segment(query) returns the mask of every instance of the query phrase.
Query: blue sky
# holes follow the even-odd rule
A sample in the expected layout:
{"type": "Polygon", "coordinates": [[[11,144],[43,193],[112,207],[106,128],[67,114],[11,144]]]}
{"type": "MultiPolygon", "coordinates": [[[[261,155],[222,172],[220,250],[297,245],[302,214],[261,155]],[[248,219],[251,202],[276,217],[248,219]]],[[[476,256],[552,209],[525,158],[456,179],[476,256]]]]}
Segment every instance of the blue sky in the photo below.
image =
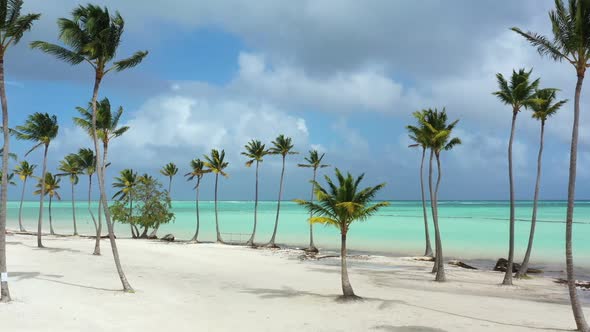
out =
{"type": "MultiPolygon", "coordinates": [[[[356,174],[366,172],[366,185],[387,182],[382,199],[419,199],[419,152],[407,148],[408,142],[404,126],[412,122],[411,112],[428,107],[446,107],[450,117],[461,119],[456,133],[465,143],[443,156],[443,180],[440,199],[508,199],[506,154],[511,112],[490,94],[496,90],[495,72],[509,73],[514,68],[534,68],[534,75],[542,78],[542,86],[561,88],[561,98],[573,99],[574,71],[570,66],[543,59],[519,37],[507,29],[512,26],[547,33],[550,0],[475,2],[466,0],[449,2],[353,1],[217,1],[169,0],[164,8],[155,1],[94,1],[120,11],[126,20],[127,27],[120,52],[121,57],[145,48],[151,52],[145,62],[135,69],[108,77],[101,91],[101,97],[109,97],[112,104],[124,106],[123,122],[132,129],[112,144],[110,177],[126,167],[154,174],[165,164],[173,160],[181,169],[174,181],[173,199],[192,199],[192,186],[183,179],[191,159],[202,156],[214,147],[227,150],[230,177],[221,181],[220,198],[230,200],[253,198],[253,169],[244,168],[245,159],[239,155],[247,141],[255,137],[269,144],[279,133],[291,136],[300,155],[289,158],[286,179],[286,199],[308,197],[310,171],[295,167],[311,147],[326,153],[325,162],[356,174]]],[[[56,1],[26,0],[25,12],[42,12],[42,18],[17,47],[11,49],[6,62],[11,126],[20,125],[33,111],[57,114],[61,125],[59,138],[51,145],[49,170],[54,171],[63,155],[91,145],[88,137],[71,122],[76,106],[86,105],[91,95],[92,73],[86,65],[71,67],[27,47],[30,40],[57,41],[56,18],[67,16],[80,1],[68,0],[56,1]]],[[[565,199],[572,103],[547,123],[542,199],[565,199]]],[[[515,148],[515,170],[518,199],[531,199],[533,190],[539,126],[526,110],[519,116],[515,148]]],[[[582,113],[582,122],[578,190],[578,198],[590,198],[588,132],[589,118],[582,113]]],[[[261,198],[276,199],[281,160],[269,156],[262,165],[261,198]]],[[[212,198],[213,180],[205,178],[203,198],[212,198]]],[[[12,147],[21,157],[31,144],[16,141],[12,147]]],[[[21,187],[11,187],[10,198],[17,200],[21,187]]],[[[30,154],[29,161],[40,163],[41,151],[30,154]]],[[[585,93],[582,98],[583,110],[590,107],[585,93]]],[[[69,199],[69,189],[64,181],[63,197],[69,199]]],[[[83,180],[76,190],[83,192],[87,186],[83,180]]]]}

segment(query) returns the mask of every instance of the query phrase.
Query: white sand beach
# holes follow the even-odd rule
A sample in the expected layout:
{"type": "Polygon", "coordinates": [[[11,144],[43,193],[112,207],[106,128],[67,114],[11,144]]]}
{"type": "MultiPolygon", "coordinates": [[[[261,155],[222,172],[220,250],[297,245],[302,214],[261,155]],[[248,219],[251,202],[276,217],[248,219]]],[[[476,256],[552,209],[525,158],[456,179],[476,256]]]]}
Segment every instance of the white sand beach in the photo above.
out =
{"type": "Polygon", "coordinates": [[[120,285],[107,241],[103,241],[103,256],[92,256],[93,239],[45,237],[46,249],[37,249],[34,236],[10,234],[8,238],[10,284],[13,302],[0,308],[2,331],[285,331],[565,331],[575,329],[565,286],[554,284],[550,278],[539,277],[529,280],[516,280],[514,288],[499,286],[503,276],[499,273],[469,270],[448,266],[448,283],[435,283],[429,271],[432,263],[416,261],[408,258],[364,257],[350,259],[350,278],[356,293],[364,298],[363,302],[340,303],[335,300],[341,294],[338,258],[327,258],[319,261],[299,260],[299,251],[258,249],[212,244],[186,244],[141,240],[119,239],[118,244],[126,273],[137,293],[127,294],[119,291],[120,285]]]}

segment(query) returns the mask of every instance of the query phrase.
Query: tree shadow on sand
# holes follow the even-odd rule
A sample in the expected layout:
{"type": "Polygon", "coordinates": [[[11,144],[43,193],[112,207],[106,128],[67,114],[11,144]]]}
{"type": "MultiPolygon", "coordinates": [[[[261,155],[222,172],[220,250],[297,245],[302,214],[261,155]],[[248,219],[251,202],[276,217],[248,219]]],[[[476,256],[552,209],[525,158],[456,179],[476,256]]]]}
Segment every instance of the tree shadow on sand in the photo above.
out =
{"type": "MultiPolygon", "coordinates": [[[[513,327],[519,327],[539,330],[556,331],[572,331],[569,329],[564,329],[532,326],[493,320],[455,313],[448,311],[417,305],[400,300],[393,300],[378,298],[362,297],[363,302],[372,303],[378,303],[378,310],[384,310],[396,305],[402,305],[452,316],[467,319],[504,326],[513,327]]],[[[242,292],[256,295],[263,299],[287,298],[306,297],[313,297],[327,299],[332,299],[336,302],[341,303],[339,295],[334,295],[322,294],[305,291],[301,291],[288,287],[284,287],[281,289],[257,288],[244,289],[242,292]]],[[[376,327],[387,331],[412,332],[416,331],[433,332],[444,332],[444,330],[435,329],[419,326],[401,326],[401,327],[381,325],[376,327]],[[423,328],[421,330],[414,328],[423,328]]]]}
{"type": "Polygon", "coordinates": [[[377,330],[389,332],[446,332],[446,330],[435,328],[428,327],[424,326],[400,326],[384,325],[380,325],[372,328],[372,329],[377,330]]]}
{"type": "Polygon", "coordinates": [[[43,274],[39,272],[12,272],[8,275],[17,281],[30,280],[34,279],[39,280],[75,287],[89,289],[104,291],[115,292],[121,291],[118,289],[111,289],[95,287],[91,286],[72,283],[60,280],[56,280],[64,277],[63,275],[43,274]]]}

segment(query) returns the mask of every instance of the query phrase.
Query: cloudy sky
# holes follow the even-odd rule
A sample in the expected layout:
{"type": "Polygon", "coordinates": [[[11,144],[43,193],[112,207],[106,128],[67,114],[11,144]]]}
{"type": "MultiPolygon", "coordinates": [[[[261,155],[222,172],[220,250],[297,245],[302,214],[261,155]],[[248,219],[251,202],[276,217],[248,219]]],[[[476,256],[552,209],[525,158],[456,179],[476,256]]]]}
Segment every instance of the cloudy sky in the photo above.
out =
{"type": "MultiPolygon", "coordinates": [[[[231,1],[169,0],[165,2],[136,0],[94,2],[119,10],[126,20],[126,31],[120,51],[121,58],[144,48],[151,52],[145,62],[135,69],[108,77],[100,94],[125,109],[123,122],[132,129],[112,144],[110,177],[127,167],[154,174],[167,162],[176,162],[181,170],[174,183],[173,199],[192,199],[192,186],[179,174],[188,172],[188,162],[214,148],[227,150],[230,177],[221,181],[220,198],[229,200],[252,199],[254,170],[244,168],[243,145],[254,137],[268,143],[279,134],[291,136],[300,155],[289,157],[286,175],[286,198],[308,197],[310,170],[295,167],[312,147],[326,153],[325,162],[356,174],[366,172],[367,184],[388,183],[381,199],[419,199],[419,151],[409,149],[405,126],[413,121],[411,113],[422,108],[446,107],[451,118],[461,119],[455,134],[465,143],[444,155],[441,199],[508,199],[506,150],[512,112],[490,94],[496,90],[495,73],[509,74],[513,68],[534,68],[534,75],[542,78],[542,86],[560,88],[562,98],[572,99],[576,73],[569,65],[544,59],[508,28],[514,26],[548,34],[548,15],[552,0],[500,1],[425,1],[285,0],[231,1]]],[[[28,114],[41,111],[58,115],[60,123],[59,139],[50,147],[50,171],[64,155],[90,145],[89,139],[71,121],[76,106],[86,105],[91,95],[93,76],[87,65],[71,67],[27,47],[30,40],[57,41],[57,18],[66,16],[81,2],[74,0],[26,0],[25,12],[42,12],[42,18],[18,46],[12,49],[6,60],[11,126],[22,124],[28,114]]],[[[571,134],[572,102],[547,123],[542,199],[564,199],[566,195],[569,140],[571,134]]],[[[517,198],[532,198],[540,124],[526,110],[519,116],[514,150],[517,198]]],[[[583,111],[578,188],[579,198],[590,198],[589,118],[583,111]]],[[[273,199],[277,196],[280,160],[269,156],[262,165],[261,198],[273,199]]],[[[211,177],[204,182],[204,199],[213,197],[211,177]]],[[[12,145],[20,155],[29,148],[31,143],[19,142],[12,145]]],[[[588,98],[582,95],[582,111],[590,109],[588,98]]],[[[41,150],[30,155],[31,161],[40,162],[41,150]]],[[[12,188],[11,198],[17,199],[20,188],[12,188]]]]}

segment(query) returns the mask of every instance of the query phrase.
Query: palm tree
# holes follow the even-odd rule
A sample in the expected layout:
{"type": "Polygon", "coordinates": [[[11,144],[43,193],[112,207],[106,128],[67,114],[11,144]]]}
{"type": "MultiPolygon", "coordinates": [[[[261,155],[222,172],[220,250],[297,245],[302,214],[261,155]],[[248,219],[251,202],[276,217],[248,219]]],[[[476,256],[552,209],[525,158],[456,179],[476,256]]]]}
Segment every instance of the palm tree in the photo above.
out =
{"type": "Polygon", "coordinates": [[[247,242],[247,245],[254,246],[255,244],[255,238],[257,223],[258,198],[259,186],[259,166],[263,159],[269,152],[266,148],[265,144],[263,144],[258,140],[252,140],[244,147],[245,151],[240,154],[246,156],[249,160],[245,163],[246,167],[251,167],[254,162],[256,163],[255,178],[255,195],[254,218],[254,223],[253,230],[252,234],[250,238],[247,242]]]}
{"type": "Polygon", "coordinates": [[[96,159],[95,154],[93,150],[89,148],[81,148],[78,152],[78,161],[80,168],[80,170],[88,176],[89,183],[88,190],[88,211],[91,218],[95,227],[96,232],[95,247],[93,255],[101,255],[100,246],[100,242],[101,234],[102,230],[97,221],[91,208],[91,200],[92,182],[92,178],[96,171],[96,159]]]}
{"type": "Polygon", "coordinates": [[[29,177],[33,176],[35,169],[38,165],[30,164],[26,161],[21,161],[14,171],[19,177],[23,181],[23,185],[19,209],[19,227],[21,232],[26,232],[26,230],[23,226],[22,221],[22,210],[26,185],[26,183],[29,177]]]}
{"type": "Polygon", "coordinates": [[[424,188],[423,170],[426,151],[428,147],[428,133],[426,128],[422,124],[427,113],[423,109],[423,111],[413,113],[414,118],[418,121],[419,126],[408,125],[406,127],[409,132],[410,139],[415,143],[410,145],[409,147],[420,147],[422,150],[422,155],[420,167],[420,183],[423,212],[425,235],[425,240],[426,244],[424,256],[430,257],[434,256],[432,250],[429,232],[427,211],[424,188]]]}
{"type": "Polygon", "coordinates": [[[114,235],[109,208],[107,202],[104,178],[104,165],[106,161],[101,161],[98,144],[97,109],[97,101],[101,82],[107,74],[113,71],[120,72],[136,66],[141,63],[148,53],[147,51],[137,52],[130,57],[119,61],[114,61],[124,28],[124,20],[118,12],[111,16],[107,8],[89,4],[85,6],[80,6],[73,10],[72,19],[62,18],[58,20],[61,41],[70,49],[54,44],[41,41],[32,42],[31,46],[73,65],[77,65],[85,61],[94,69],[95,76],[92,100],[92,132],[97,161],[97,172],[100,195],[100,201],[103,207],[116,267],[125,292],[133,292],[133,289],[127,280],[121,265],[114,235]]]}
{"type": "MultiPolygon", "coordinates": [[[[59,129],[56,116],[37,112],[28,117],[24,125],[16,127],[15,134],[18,139],[32,141],[36,143],[25,155],[26,156],[40,146],[44,146],[44,153],[41,180],[43,182],[46,178],[45,176],[47,168],[47,159],[48,149],[51,142],[57,136],[59,129]]],[[[43,248],[42,241],[42,224],[45,186],[43,185],[41,189],[39,215],[38,223],[37,244],[39,248],[43,248]]]]}
{"type": "Polygon", "coordinates": [[[129,221],[131,232],[133,238],[139,237],[139,231],[132,222],[133,202],[132,188],[133,189],[137,183],[138,179],[137,173],[131,169],[125,169],[120,172],[119,177],[116,177],[112,185],[113,187],[119,189],[113,196],[113,199],[125,200],[129,200],[129,221]]]}
{"type": "Polygon", "coordinates": [[[217,243],[223,243],[223,242],[219,228],[218,217],[218,181],[219,175],[226,177],[229,175],[223,171],[228,165],[229,163],[224,161],[225,157],[225,151],[223,150],[219,151],[212,148],[210,156],[204,155],[205,163],[204,161],[204,166],[208,168],[208,171],[215,174],[215,191],[214,196],[215,218],[216,225],[217,243]]]}
{"type": "Polygon", "coordinates": [[[293,155],[299,153],[292,150],[294,146],[292,143],[292,139],[281,134],[272,142],[273,146],[269,150],[270,154],[282,156],[282,168],[280,180],[280,185],[278,197],[276,218],[273,233],[270,241],[268,247],[274,248],[278,247],[275,242],[278,226],[280,209],[282,197],[283,190],[283,186],[285,167],[286,155],[293,155]]]}
{"type": "Polygon", "coordinates": [[[510,212],[509,251],[507,268],[502,285],[512,285],[512,274],[514,255],[514,236],[515,214],[515,201],[512,159],[512,148],[515,130],[516,118],[522,107],[528,108],[535,103],[535,91],[538,87],[539,83],[539,78],[530,83],[530,77],[532,70],[528,72],[521,68],[517,73],[514,69],[509,83],[502,74],[498,73],[497,78],[500,90],[494,93],[503,103],[512,107],[512,123],[508,148],[509,179],[510,191],[510,212]]]}
{"type": "MultiPolygon", "coordinates": [[[[169,178],[168,193],[168,194],[171,199],[171,191],[172,181],[173,177],[177,174],[178,170],[177,166],[173,163],[167,163],[160,171],[161,174],[168,177],[169,178]]],[[[150,235],[149,237],[152,238],[157,238],[157,233],[160,225],[158,222],[155,227],[153,231],[150,235]]]]}
{"type": "MultiPolygon", "coordinates": [[[[17,186],[13,179],[14,177],[14,173],[9,173],[7,177],[7,181],[9,185],[17,186]]],[[[0,180],[2,177],[3,173],[0,169],[0,180]]]]}
{"type": "Polygon", "coordinates": [[[48,172],[45,175],[44,179],[39,179],[39,182],[36,187],[40,188],[33,193],[36,195],[49,195],[49,204],[48,208],[49,210],[50,232],[51,235],[56,235],[52,225],[52,200],[54,196],[59,200],[62,199],[57,191],[60,187],[61,178],[58,176],[54,176],[52,173],[48,172]]]}
{"type": "Polygon", "coordinates": [[[202,179],[204,175],[212,171],[205,169],[205,164],[202,160],[198,159],[193,159],[190,164],[191,168],[191,172],[184,175],[187,177],[187,181],[191,181],[195,179],[197,180],[196,184],[194,188],[196,192],[195,208],[196,210],[196,230],[195,234],[191,240],[191,242],[195,242],[198,243],[198,238],[200,222],[199,209],[199,196],[200,184],[202,179]]]}
{"type": "Polygon", "coordinates": [[[563,105],[567,103],[567,100],[556,101],[557,89],[543,89],[536,92],[537,103],[533,104],[531,108],[533,111],[532,117],[541,122],[540,141],[537,164],[537,174],[534,194],[533,207],[531,222],[531,226],[527,248],[524,258],[519,271],[517,272],[516,277],[520,278],[526,275],[532,249],[535,231],[539,194],[541,174],[542,164],[542,158],[544,142],[544,133],[545,123],[547,119],[555,114],[563,105]]]}
{"type": "Polygon", "coordinates": [[[315,192],[318,202],[314,203],[310,201],[296,200],[296,202],[308,209],[311,215],[315,215],[308,220],[312,223],[319,223],[333,226],[339,229],[341,234],[341,278],[343,294],[343,299],[354,299],[358,298],[354,293],[348,277],[346,258],[347,252],[346,246],[347,234],[353,222],[358,221],[366,221],[369,217],[373,215],[381,208],[389,205],[388,201],[371,204],[377,194],[386,184],[382,184],[372,187],[368,187],[361,190],[358,186],[364,177],[364,174],[355,179],[348,173],[346,177],[342,175],[340,171],[336,169],[336,177],[338,182],[336,185],[327,175],[325,178],[328,185],[327,190],[314,181],[315,192]]]}
{"type": "MultiPolygon", "coordinates": [[[[322,152],[321,156],[317,150],[309,150],[309,157],[304,158],[307,164],[298,164],[298,167],[309,168],[313,168],[312,187],[310,200],[313,204],[313,200],[315,189],[315,185],[317,173],[318,169],[329,167],[331,165],[322,164],[322,160],[325,154],[322,152]]],[[[319,252],[314,243],[313,238],[313,223],[309,222],[310,230],[310,244],[307,250],[309,252],[319,252]]],[[[310,211],[310,219],[313,217],[313,213],[310,211]]]]}
{"type": "Polygon", "coordinates": [[[71,185],[72,205],[72,211],[74,231],[74,236],[78,235],[76,219],[75,206],[75,185],[77,185],[79,181],[79,175],[83,173],[83,171],[80,166],[79,157],[77,154],[68,154],[60,163],[59,170],[64,173],[56,174],[59,176],[69,176],[70,181],[71,185]]]}
{"type": "Polygon", "coordinates": [[[438,220],[438,195],[442,174],[440,159],[441,152],[451,150],[457,145],[461,144],[460,138],[451,138],[452,132],[459,120],[456,120],[451,123],[447,123],[447,116],[445,108],[440,113],[437,109],[433,109],[426,110],[426,114],[421,124],[428,130],[426,137],[428,137],[428,146],[431,150],[429,168],[429,187],[432,213],[435,230],[435,263],[433,269],[436,274],[435,281],[442,282],[446,280],[443,255],[442,242],[438,220]],[[436,186],[433,191],[433,155],[436,159],[437,165],[437,177],[436,186]]]}
{"type": "Polygon", "coordinates": [[[585,319],[582,307],[578,297],[575,282],[572,243],[573,220],[575,197],[575,191],[577,164],[577,152],[579,125],[581,91],[586,70],[590,65],[590,0],[569,0],[569,6],[565,7],[562,0],[555,0],[556,8],[549,13],[553,35],[553,40],[539,34],[531,32],[524,32],[515,26],[512,30],[524,37],[531,45],[535,47],[542,56],[548,56],[555,61],[566,61],[573,66],[576,72],[577,79],[574,102],[574,118],[572,132],[568,188],[568,202],[566,216],[566,268],[569,293],[573,312],[578,330],[587,332],[590,328],[585,319]]]}
{"type": "MultiPolygon", "coordinates": [[[[7,50],[13,45],[17,44],[21,39],[26,31],[28,31],[32,28],[33,22],[40,18],[40,14],[29,14],[21,15],[21,11],[23,4],[23,0],[0,1],[0,100],[2,108],[2,128],[9,128],[8,109],[7,98],[5,86],[4,60],[7,50]]],[[[0,192],[0,275],[3,276],[7,273],[6,258],[6,226],[7,194],[8,182],[6,177],[8,174],[8,160],[10,149],[10,134],[8,130],[3,131],[3,146],[2,151],[8,152],[2,155],[2,171],[3,177],[0,192]]],[[[0,278],[0,302],[6,303],[11,301],[7,280],[0,278]]]]}

